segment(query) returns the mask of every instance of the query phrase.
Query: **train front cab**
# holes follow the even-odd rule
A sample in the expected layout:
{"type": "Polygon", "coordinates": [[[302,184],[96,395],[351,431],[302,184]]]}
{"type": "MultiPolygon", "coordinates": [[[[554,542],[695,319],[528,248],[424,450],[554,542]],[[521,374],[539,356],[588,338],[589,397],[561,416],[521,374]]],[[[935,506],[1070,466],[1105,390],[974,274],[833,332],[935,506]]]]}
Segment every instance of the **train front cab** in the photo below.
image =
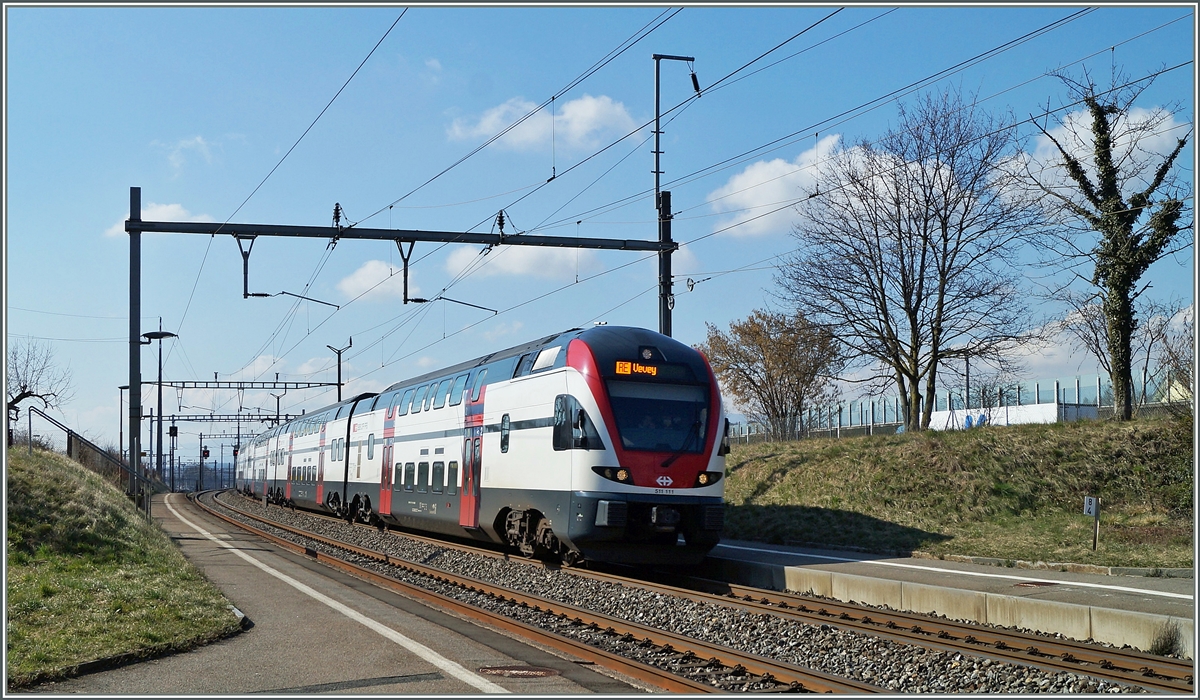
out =
{"type": "Polygon", "coordinates": [[[556,408],[556,450],[569,444],[575,466],[567,540],[587,558],[626,564],[690,565],[699,563],[718,542],[724,521],[724,489],[725,421],[717,383],[704,357],[693,349],[659,334],[632,329],[597,328],[584,333],[568,345],[567,364],[576,370],[575,381],[587,384],[571,393],[592,399],[556,408]],[[560,408],[565,409],[565,428],[558,428],[560,408]]]}

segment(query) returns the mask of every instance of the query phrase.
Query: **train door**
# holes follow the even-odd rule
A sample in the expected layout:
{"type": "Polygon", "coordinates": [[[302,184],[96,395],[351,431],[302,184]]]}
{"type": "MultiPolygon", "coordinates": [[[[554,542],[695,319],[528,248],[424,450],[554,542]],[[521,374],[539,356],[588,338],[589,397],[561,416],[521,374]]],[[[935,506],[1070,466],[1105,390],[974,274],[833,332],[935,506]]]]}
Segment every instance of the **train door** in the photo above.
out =
{"type": "Polygon", "coordinates": [[[481,438],[482,428],[468,428],[468,437],[464,439],[463,448],[463,483],[460,496],[459,525],[474,528],[479,527],[478,519],[479,501],[479,482],[481,454],[481,438]]]}
{"type": "Polygon", "coordinates": [[[274,441],[269,437],[264,443],[266,451],[263,462],[264,466],[263,473],[263,496],[266,497],[270,494],[269,488],[272,465],[272,446],[274,441]]]}
{"type": "Polygon", "coordinates": [[[323,421],[320,428],[318,454],[318,466],[316,494],[316,500],[318,504],[324,504],[324,487],[323,480],[324,476],[325,448],[325,439],[326,435],[325,424],[323,421]]]}
{"type": "Polygon", "coordinates": [[[379,498],[379,510],[382,515],[391,515],[392,490],[393,484],[393,467],[392,458],[393,446],[389,444],[383,447],[383,462],[381,470],[380,495],[379,498]]]}
{"type": "Polygon", "coordinates": [[[288,500],[292,498],[292,485],[293,475],[292,466],[294,437],[294,433],[288,432],[288,451],[286,460],[287,476],[285,491],[285,496],[288,500]]]}

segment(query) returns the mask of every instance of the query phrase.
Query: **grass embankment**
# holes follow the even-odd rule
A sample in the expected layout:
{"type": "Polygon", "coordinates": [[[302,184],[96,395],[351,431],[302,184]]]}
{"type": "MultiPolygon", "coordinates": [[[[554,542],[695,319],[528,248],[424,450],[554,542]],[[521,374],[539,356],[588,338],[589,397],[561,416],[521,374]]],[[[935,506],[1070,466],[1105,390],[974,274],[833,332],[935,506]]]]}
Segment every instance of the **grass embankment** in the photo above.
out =
{"type": "Polygon", "coordinates": [[[967,431],[932,432],[735,446],[727,461],[727,519],[724,537],[779,543],[812,543],[830,547],[847,546],[883,553],[921,551],[934,555],[963,555],[1018,560],[1122,566],[1172,568],[1194,566],[1192,421],[1176,417],[1138,420],[1126,423],[1103,421],[984,428],[967,431]],[[1092,518],[1082,514],[1084,496],[1099,496],[1102,500],[1099,547],[1092,552],[1092,518]]]}
{"type": "Polygon", "coordinates": [[[10,688],[74,675],[82,665],[123,655],[130,660],[190,648],[231,634],[239,625],[224,596],[185,558],[160,528],[149,522],[119,490],[76,463],[54,453],[12,448],[7,451],[7,679],[10,688]]]}

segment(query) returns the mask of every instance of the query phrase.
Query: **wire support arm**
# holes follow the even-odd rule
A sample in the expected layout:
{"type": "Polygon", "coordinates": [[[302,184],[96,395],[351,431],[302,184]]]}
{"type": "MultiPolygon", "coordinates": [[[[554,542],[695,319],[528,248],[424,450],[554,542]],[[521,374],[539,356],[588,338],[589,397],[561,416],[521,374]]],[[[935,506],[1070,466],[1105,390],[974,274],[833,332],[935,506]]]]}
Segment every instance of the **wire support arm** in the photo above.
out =
{"type": "MultiPolygon", "coordinates": [[[[242,240],[252,241],[259,236],[330,239],[333,234],[340,239],[381,240],[411,243],[415,242],[456,243],[486,245],[510,245],[657,252],[676,248],[674,243],[666,244],[656,241],[628,239],[583,238],[520,234],[508,235],[460,232],[386,229],[345,228],[338,232],[327,226],[307,226],[200,222],[126,221],[126,231],[136,228],[143,233],[176,233],[212,235],[222,233],[233,235],[238,241],[240,250],[242,240]]],[[[248,267],[249,249],[243,249],[244,264],[248,267]]]]}

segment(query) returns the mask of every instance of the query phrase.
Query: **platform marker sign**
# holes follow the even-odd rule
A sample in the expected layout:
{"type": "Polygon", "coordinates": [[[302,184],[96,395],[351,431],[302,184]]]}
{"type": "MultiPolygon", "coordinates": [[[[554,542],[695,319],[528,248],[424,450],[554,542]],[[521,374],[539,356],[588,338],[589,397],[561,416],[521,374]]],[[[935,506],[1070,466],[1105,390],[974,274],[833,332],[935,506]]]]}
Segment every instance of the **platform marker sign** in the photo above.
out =
{"type": "Polygon", "coordinates": [[[1084,514],[1094,517],[1093,530],[1093,551],[1097,550],[1100,509],[1100,498],[1088,496],[1084,500],[1084,514]]]}

